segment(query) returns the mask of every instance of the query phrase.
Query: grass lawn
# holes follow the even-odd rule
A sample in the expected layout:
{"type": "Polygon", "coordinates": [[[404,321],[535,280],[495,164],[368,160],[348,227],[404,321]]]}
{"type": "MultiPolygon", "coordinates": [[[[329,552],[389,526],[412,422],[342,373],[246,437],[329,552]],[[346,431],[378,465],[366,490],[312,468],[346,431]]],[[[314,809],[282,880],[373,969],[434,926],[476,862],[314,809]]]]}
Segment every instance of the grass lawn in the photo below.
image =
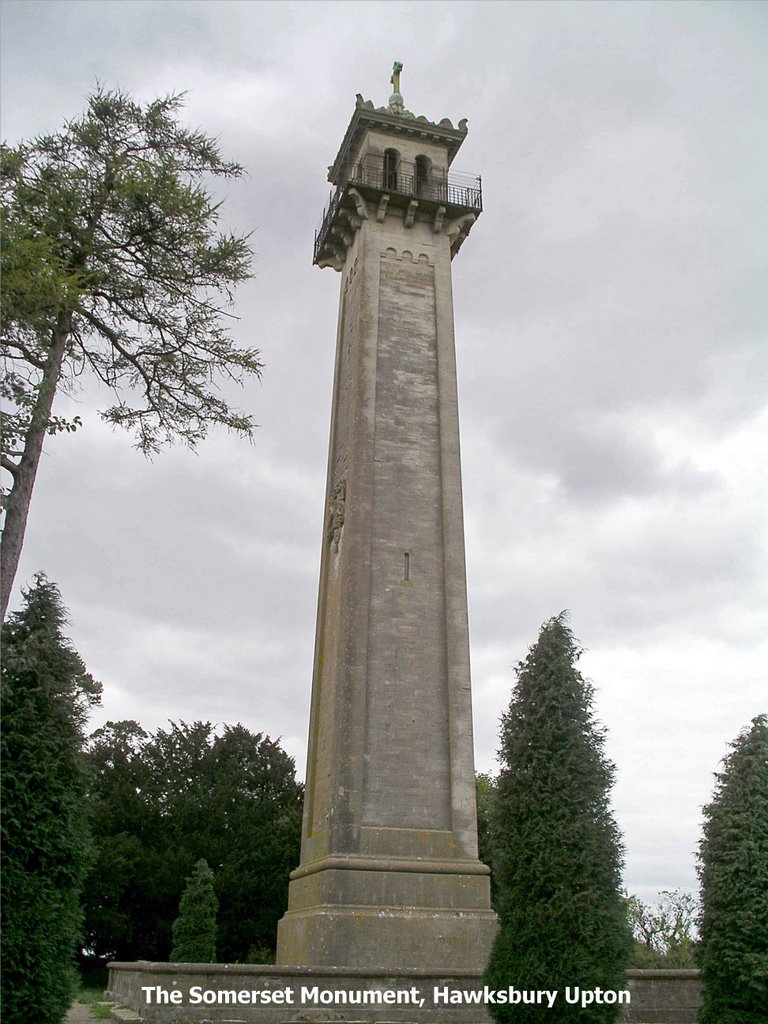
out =
{"type": "Polygon", "coordinates": [[[84,969],[81,973],[81,985],[77,998],[77,1002],[88,1006],[92,1017],[96,1019],[109,1020],[112,1004],[105,1003],[105,991],[108,979],[106,967],[99,967],[84,969]]]}
{"type": "Polygon", "coordinates": [[[95,1019],[110,1020],[111,1009],[114,1004],[104,1002],[104,988],[99,988],[81,987],[80,991],[77,998],[78,1002],[88,1005],[91,1015],[95,1019]]]}

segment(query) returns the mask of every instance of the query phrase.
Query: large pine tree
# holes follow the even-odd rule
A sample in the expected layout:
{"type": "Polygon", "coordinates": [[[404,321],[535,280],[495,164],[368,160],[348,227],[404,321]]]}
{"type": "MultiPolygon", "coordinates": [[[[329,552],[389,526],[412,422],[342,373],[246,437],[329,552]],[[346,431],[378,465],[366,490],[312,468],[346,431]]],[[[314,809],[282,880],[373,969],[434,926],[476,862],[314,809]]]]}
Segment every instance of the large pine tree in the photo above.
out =
{"type": "Polygon", "coordinates": [[[699,872],[701,887],[700,945],[698,955],[704,987],[703,1005],[699,1017],[701,1024],[764,1024],[768,1019],[768,716],[760,715],[736,740],[724,760],[723,771],[716,775],[716,788],[711,803],[705,807],[703,836],[699,852],[699,872]]]}
{"type": "Polygon", "coordinates": [[[57,588],[41,574],[25,595],[25,606],[3,626],[2,717],[2,835],[3,857],[2,892],[2,933],[3,939],[2,1012],[4,1024],[60,1024],[75,992],[74,958],[81,928],[80,892],[91,852],[85,809],[86,781],[82,742],[88,708],[97,701],[100,690],[63,634],[65,614],[57,588]]]}
{"type": "Polygon", "coordinates": [[[81,426],[79,416],[70,421],[52,412],[57,391],[74,387],[89,372],[111,392],[110,406],[101,414],[109,423],[134,431],[137,447],[148,455],[177,440],[195,448],[215,424],[250,438],[254,430],[253,418],[228,405],[224,381],[243,381],[262,372],[257,350],[238,348],[230,334],[225,307],[231,303],[234,285],[249,279],[252,253],[245,237],[219,231],[220,204],[208,190],[215,178],[240,178],[243,168],[222,158],[217,140],[183,126],[180,114],[184,95],[169,95],[141,105],[121,91],[96,88],[82,117],[67,122],[62,130],[13,147],[0,145],[0,202],[3,224],[0,356],[2,360],[0,421],[4,443],[0,464],[12,480],[5,501],[6,519],[0,543],[0,613],[5,615],[23,543],[31,499],[46,437],[81,426]]]}
{"type": "Polygon", "coordinates": [[[502,717],[500,757],[502,768],[497,783],[497,797],[492,824],[500,928],[484,979],[492,989],[558,990],[555,1007],[490,1005],[489,1010],[501,1024],[535,1021],[606,1022],[617,1019],[619,1006],[595,1003],[585,1009],[564,1003],[565,988],[622,990],[630,943],[621,892],[622,842],[608,802],[615,769],[604,755],[604,731],[596,726],[592,711],[593,689],[576,668],[580,650],[567,624],[565,612],[545,623],[535,644],[517,670],[517,684],[507,713],[502,717]]]}

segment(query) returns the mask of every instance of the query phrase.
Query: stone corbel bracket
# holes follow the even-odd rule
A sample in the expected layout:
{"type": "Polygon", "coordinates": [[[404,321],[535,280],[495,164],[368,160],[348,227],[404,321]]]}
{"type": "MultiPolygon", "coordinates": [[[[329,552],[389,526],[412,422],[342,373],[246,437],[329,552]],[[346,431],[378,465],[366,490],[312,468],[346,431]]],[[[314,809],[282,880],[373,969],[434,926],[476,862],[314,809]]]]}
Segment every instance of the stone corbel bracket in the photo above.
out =
{"type": "Polygon", "coordinates": [[[376,219],[378,223],[383,223],[385,218],[388,205],[390,201],[390,196],[387,194],[383,194],[380,199],[376,214],[376,219]]]}
{"type": "Polygon", "coordinates": [[[340,224],[336,224],[330,230],[330,234],[334,237],[330,240],[332,244],[335,244],[337,239],[342,243],[345,251],[351,246],[354,239],[354,230],[349,230],[340,224]]]}
{"type": "Polygon", "coordinates": [[[356,211],[361,220],[368,219],[369,214],[368,209],[368,204],[356,188],[349,188],[347,194],[352,198],[355,205],[356,211]]]}
{"type": "Polygon", "coordinates": [[[449,240],[451,252],[451,257],[455,256],[464,240],[467,237],[472,226],[477,219],[477,214],[473,213],[468,213],[456,218],[452,219],[444,225],[444,231],[449,240]]]}
{"type": "Polygon", "coordinates": [[[354,233],[356,231],[361,227],[363,220],[356,212],[347,208],[340,209],[338,214],[339,220],[344,221],[347,223],[354,233]]]}
{"type": "Polygon", "coordinates": [[[356,188],[349,188],[347,194],[354,204],[354,209],[348,206],[341,206],[324,242],[324,255],[316,261],[319,268],[330,267],[340,272],[344,267],[348,250],[352,246],[356,234],[364,221],[370,217],[369,205],[356,188]]]}
{"type": "Polygon", "coordinates": [[[317,266],[322,269],[330,267],[331,268],[338,272],[342,271],[344,266],[345,260],[337,256],[332,256],[328,255],[317,260],[317,266]]]}

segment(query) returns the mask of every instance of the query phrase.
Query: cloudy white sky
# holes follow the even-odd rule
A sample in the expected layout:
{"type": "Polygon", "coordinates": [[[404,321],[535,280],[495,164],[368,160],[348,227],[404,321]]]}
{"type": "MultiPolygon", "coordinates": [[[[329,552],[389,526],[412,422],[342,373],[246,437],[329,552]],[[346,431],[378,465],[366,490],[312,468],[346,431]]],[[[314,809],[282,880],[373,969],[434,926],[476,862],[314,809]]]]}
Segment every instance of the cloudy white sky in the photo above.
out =
{"type": "Polygon", "coordinates": [[[613,803],[627,843],[626,885],[646,899],[665,887],[693,888],[701,812],[728,742],[768,705],[766,621],[767,364],[766,207],[768,5],[757,2],[188,2],[184,0],[3,0],[2,137],[11,143],[57,127],[80,111],[97,80],[144,98],[186,89],[186,119],[220,138],[224,154],[247,165],[249,178],[222,188],[228,224],[253,233],[257,276],[236,295],[237,339],[261,348],[266,373],[238,397],[260,424],[253,445],[217,433],[195,453],[175,448],[148,463],[97,417],[108,397],[87,388],[76,401],[82,432],[48,440],[39,476],[18,580],[42,569],[59,584],[71,616],[71,637],[105,693],[94,723],[132,717],[149,729],[177,720],[243,724],[281,739],[304,771],[339,277],[311,266],[312,236],[329,190],[325,178],[360,92],[377,105],[387,103],[392,60],[403,60],[402,90],[408,108],[433,120],[469,118],[469,134],[454,168],[483,175],[485,211],[454,264],[477,766],[495,771],[498,719],[509,700],[514,670],[545,619],[568,607],[618,774],[613,803]]]}

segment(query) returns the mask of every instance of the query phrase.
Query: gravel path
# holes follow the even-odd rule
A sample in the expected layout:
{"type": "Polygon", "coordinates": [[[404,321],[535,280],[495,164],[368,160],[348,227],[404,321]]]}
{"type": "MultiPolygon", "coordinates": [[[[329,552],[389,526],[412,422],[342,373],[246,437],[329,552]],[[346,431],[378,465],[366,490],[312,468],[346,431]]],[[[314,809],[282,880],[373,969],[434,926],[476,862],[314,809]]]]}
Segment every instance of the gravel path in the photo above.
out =
{"type": "Polygon", "coordinates": [[[91,1016],[89,1008],[87,1004],[75,1002],[68,1012],[64,1024],[92,1024],[95,1018],[91,1016]]]}

